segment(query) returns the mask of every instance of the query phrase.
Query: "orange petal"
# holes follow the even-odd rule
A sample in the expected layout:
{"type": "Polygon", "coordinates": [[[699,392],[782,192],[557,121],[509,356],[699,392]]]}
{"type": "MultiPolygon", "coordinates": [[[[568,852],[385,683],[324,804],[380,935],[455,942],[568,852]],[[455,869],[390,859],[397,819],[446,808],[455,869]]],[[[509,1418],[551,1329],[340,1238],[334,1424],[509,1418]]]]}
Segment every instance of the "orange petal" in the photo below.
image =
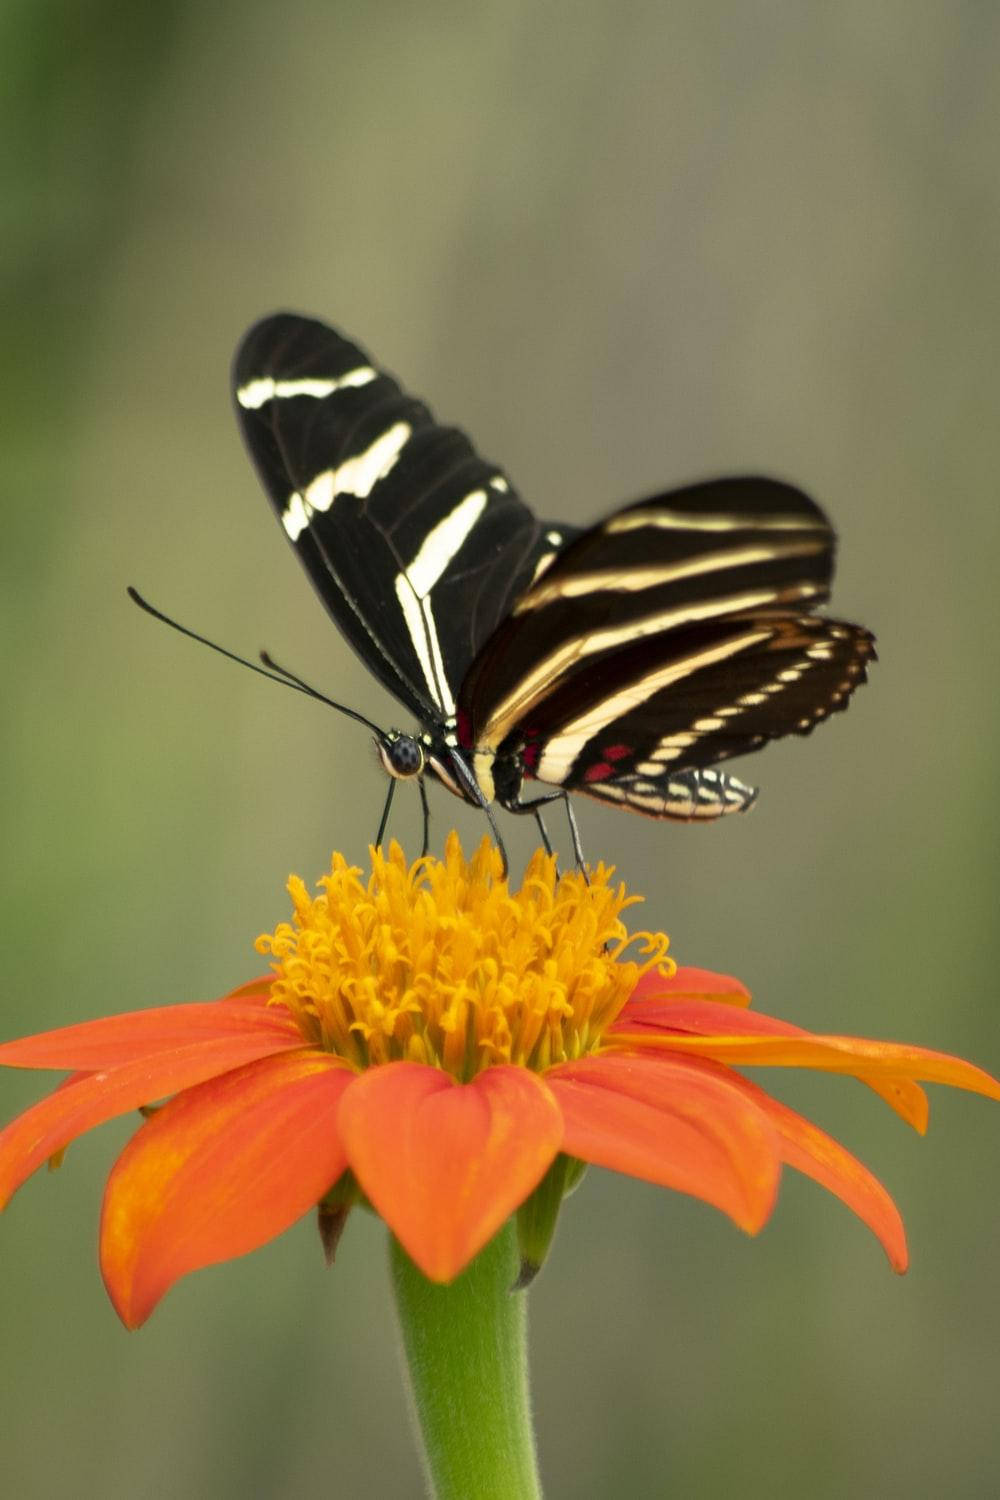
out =
{"type": "Polygon", "coordinates": [[[247,1002],[268,1005],[275,974],[269,973],[257,977],[236,988],[232,991],[221,997],[219,1003],[247,1002]]]}
{"type": "Polygon", "coordinates": [[[273,1038],[273,1050],[303,1045],[303,1039],[286,1009],[280,1007],[262,1008],[259,1004],[235,1002],[223,1005],[215,1002],[176,1005],[104,1017],[0,1044],[0,1065],[30,1068],[100,1070],[201,1042],[214,1043],[230,1038],[238,1043],[249,1036],[263,1042],[273,1038]]]}
{"type": "Polygon", "coordinates": [[[884,1078],[860,1072],[855,1076],[879,1096],[908,1124],[922,1135],[926,1132],[929,1118],[929,1102],[926,1092],[918,1083],[906,1078],[884,1078]]]}
{"type": "MultiPolygon", "coordinates": [[[[735,1066],[761,1065],[803,1067],[873,1079],[907,1079],[943,1083],[1000,1100],[1000,1082],[980,1068],[957,1057],[916,1046],[834,1035],[785,1036],[739,1035],[694,1036],[690,1035],[655,1035],[651,1029],[634,1028],[636,1043],[646,1048],[663,1046],[674,1052],[710,1057],[735,1066]]],[[[615,1032],[615,1042],[625,1041],[625,1033],[615,1032]]]]}
{"type": "Polygon", "coordinates": [[[337,1104],[356,1076],[330,1054],[301,1051],[295,1055],[267,1057],[194,1088],[172,1100],[137,1131],[112,1170],[104,1198],[100,1235],[102,1273],[111,1299],[126,1327],[139,1327],[174,1281],[193,1270],[246,1253],[275,1237],[315,1205],[345,1169],[346,1158],[336,1125],[337,1104]]]}
{"type": "Polygon", "coordinates": [[[446,1282],[457,1275],[537,1185],[561,1146],[562,1121],[552,1096],[542,1079],[522,1068],[497,1065],[478,1074],[469,1084],[457,1084],[449,1075],[425,1065],[403,1062],[382,1065],[360,1076],[340,1104],[339,1123],[349,1162],[366,1194],[417,1265],[431,1281],[446,1282]]]}
{"type": "Polygon", "coordinates": [[[726,1036],[744,1035],[810,1036],[804,1028],[760,1012],[748,1009],[737,1009],[711,996],[703,997],[680,995],[675,998],[664,998],[659,995],[637,1002],[634,993],[607,1034],[634,1032],[638,1027],[670,1035],[726,1036]]]}
{"type": "Polygon", "coordinates": [[[742,1007],[751,1004],[751,994],[741,982],[734,977],[691,966],[679,966],[673,975],[664,979],[653,970],[648,972],[639,979],[628,1004],[659,998],[712,1000],[742,1007]]]}
{"type": "Polygon", "coordinates": [[[291,1049],[303,1051],[302,1037],[297,1033],[280,1035],[270,1030],[251,1031],[209,1039],[151,1056],[143,1056],[102,1072],[82,1072],[67,1080],[51,1094],[18,1116],[0,1134],[0,1208],[4,1207],[14,1192],[40,1165],[88,1129],[161,1098],[226,1073],[253,1060],[291,1049]]]}
{"type": "Polygon", "coordinates": [[[782,1156],[785,1162],[816,1181],[844,1202],[873,1232],[881,1243],[894,1270],[901,1273],[907,1269],[908,1257],[903,1222],[893,1201],[883,1186],[866,1167],[830,1136],[746,1079],[740,1079],[741,1086],[771,1119],[781,1139],[782,1156]]]}
{"type": "Polygon", "coordinates": [[[763,1226],[774,1205],[780,1166],[779,1143],[767,1115],[722,1073],[695,1060],[659,1055],[604,1054],[557,1066],[544,1075],[566,1121],[563,1149],[572,1156],[687,1193],[715,1205],[751,1234],[763,1226]]]}
{"type": "MultiPolygon", "coordinates": [[[[734,1013],[732,1007],[715,1001],[680,998],[663,1002],[655,999],[633,1006],[631,999],[607,1035],[621,1043],[627,1040],[640,1044],[652,1034],[668,1039],[660,1044],[670,1046],[669,1037],[691,1034],[713,1038],[735,1034],[748,1035],[811,1037],[810,1033],[802,1028],[759,1012],[744,1010],[734,1013]]],[[[918,1084],[908,1079],[875,1077],[856,1069],[855,1075],[882,1098],[909,1124],[922,1133],[926,1130],[928,1115],[927,1096],[918,1084]]]]}

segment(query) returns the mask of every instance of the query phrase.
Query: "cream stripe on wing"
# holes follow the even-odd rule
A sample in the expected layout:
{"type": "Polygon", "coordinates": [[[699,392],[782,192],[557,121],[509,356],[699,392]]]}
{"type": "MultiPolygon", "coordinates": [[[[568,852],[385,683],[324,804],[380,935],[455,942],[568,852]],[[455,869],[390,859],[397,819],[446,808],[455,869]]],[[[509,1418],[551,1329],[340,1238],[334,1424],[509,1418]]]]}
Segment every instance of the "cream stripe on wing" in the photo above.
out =
{"type": "Polygon", "coordinates": [[[534,773],[538,780],[561,784],[567,777],[581,750],[592,737],[608,724],[620,718],[649,699],[653,694],[702,668],[735,655],[769,638],[772,632],[765,629],[745,632],[704,651],[667,664],[615,692],[560,729],[547,744],[534,773]]]}
{"type": "Polygon", "coordinates": [[[424,675],[430,695],[448,717],[456,711],[453,692],[446,675],[430,598],[431,592],[463,545],[477,522],[487,502],[486,490],[480,489],[470,493],[428,533],[413,561],[395,577],[395,590],[413,647],[424,675]]]}
{"type": "Polygon", "coordinates": [[[408,581],[420,598],[426,596],[437,583],[466,540],[487,503],[486,490],[477,489],[464,497],[454,509],[433,527],[424,539],[415,557],[405,570],[408,581]]]}
{"type": "Polygon", "coordinates": [[[323,471],[314,478],[303,492],[295,491],[290,495],[281,518],[286,533],[294,543],[308,525],[314,513],[329,511],[338,495],[344,492],[360,499],[366,499],[375,485],[389,473],[396,463],[412,432],[411,425],[400,421],[382,433],[366,450],[346,460],[336,468],[323,471]]]}
{"type": "Polygon", "coordinates": [[[536,609],[557,600],[591,594],[600,591],[633,592],[670,584],[682,579],[736,567],[800,556],[813,556],[823,552],[826,544],[821,540],[810,539],[751,546],[704,554],[681,562],[657,566],[608,568],[544,581],[519,600],[513,612],[517,614],[536,609]]]}
{"type": "Polygon", "coordinates": [[[701,620],[715,618],[808,597],[819,592],[818,586],[802,584],[790,588],[759,590],[679,607],[571,639],[552,652],[529,672],[493,710],[480,738],[481,743],[496,747],[515,724],[529,713],[532,707],[554,687],[558,678],[582,658],[701,620]]]}
{"type": "Polygon", "coordinates": [[[612,518],[606,523],[604,529],[607,534],[618,534],[648,527],[658,528],[714,532],[765,530],[830,532],[829,524],[822,518],[787,513],[751,514],[747,512],[703,514],[663,507],[631,511],[612,518]]]}
{"type": "Polygon", "coordinates": [[[302,396],[323,399],[341,389],[360,387],[369,383],[377,378],[377,373],[371,366],[359,366],[338,377],[275,380],[271,377],[260,377],[249,382],[237,390],[237,400],[244,409],[257,410],[270,401],[302,396]]]}

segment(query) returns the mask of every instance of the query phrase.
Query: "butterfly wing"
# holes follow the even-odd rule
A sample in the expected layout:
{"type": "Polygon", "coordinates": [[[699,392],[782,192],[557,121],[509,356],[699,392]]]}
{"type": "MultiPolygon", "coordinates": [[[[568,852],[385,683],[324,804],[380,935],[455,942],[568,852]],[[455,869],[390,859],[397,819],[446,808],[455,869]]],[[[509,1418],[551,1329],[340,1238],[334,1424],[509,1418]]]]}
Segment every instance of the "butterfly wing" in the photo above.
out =
{"type": "Polygon", "coordinates": [[[462,431],[437,424],[425,404],[409,396],[356,345],[318,321],[287,313],[267,317],[248,330],[232,366],[234,399],[244,441],[283,527],[325,606],[371,671],[424,723],[445,724],[454,716],[456,690],[471,662],[539,572],[573,531],[539,523],[499,469],[479,457],[462,431]]]}
{"type": "Polygon", "coordinates": [[[835,537],[821,509],[799,490],[772,480],[750,477],[710,481],[628,507],[578,537],[526,593],[471,668],[460,693],[459,714],[463,743],[497,753],[516,752],[532,777],[658,816],[711,816],[749,804],[750,788],[702,769],[788,733],[806,733],[831,712],[844,707],[874,651],[870,632],[811,612],[829,596],[835,537]]]}

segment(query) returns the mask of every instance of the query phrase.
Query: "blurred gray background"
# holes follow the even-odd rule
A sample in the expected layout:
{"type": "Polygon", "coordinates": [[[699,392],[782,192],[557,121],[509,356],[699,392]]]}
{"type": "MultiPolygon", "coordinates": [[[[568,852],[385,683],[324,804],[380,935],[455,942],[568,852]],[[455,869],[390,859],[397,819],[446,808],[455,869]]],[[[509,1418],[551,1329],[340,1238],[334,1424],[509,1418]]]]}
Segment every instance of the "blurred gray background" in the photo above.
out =
{"type": "MultiPolygon", "coordinates": [[[[284,306],[335,321],[497,460],[543,514],[583,521],[640,494],[727,470],[761,470],[802,483],[831,511],[842,541],[834,610],[877,631],[881,659],[847,716],[737,767],[764,789],[752,816],[694,829],[579,806],[587,850],[616,862],[682,960],[740,973],[764,1009],[815,1028],[921,1041],[1000,1068],[997,1004],[997,271],[1000,246],[1000,9],[979,3],[500,3],[68,4],[24,0],[1,10],[3,191],[3,808],[6,1035],[146,1005],[212,997],[259,970],[251,939],[286,915],[288,871],[315,880],[334,846],[363,859],[385,787],[363,729],[175,637],[127,603],[126,582],[220,642],[252,655],[262,644],[318,686],[390,724],[402,717],[331,627],[280,533],[236,437],[227,364],[246,324],[284,306]]],[[[981,1099],[937,1092],[925,1143],[847,1080],[755,1074],[858,1151],[896,1195],[911,1234],[912,1272],[894,1279],[869,1233],[815,1186],[788,1177],[774,1219],[754,1243],[705,1206],[594,1170],[567,1207],[551,1261],[531,1295],[535,1397],[548,1497],[988,1496],[997,1493],[1000,1115],[981,1099]]],[[[0,1230],[3,1488],[21,1497],[419,1496],[420,1488],[397,1368],[382,1226],[356,1215],[329,1275],[309,1221],[250,1258],[188,1278],[135,1337],[121,1331],[101,1289],[94,1251],[101,1184],[130,1120],[79,1142],[56,1178],[41,1173],[17,1197],[0,1230]]],[[[473,840],[482,826],[441,791],[434,799],[436,840],[453,821],[473,840]]],[[[41,1079],[4,1075],[4,1116],[38,1096],[41,1079]]],[[[418,805],[401,794],[391,828],[416,853],[418,805]]],[[[515,863],[528,852],[530,830],[508,824],[515,863]]]]}

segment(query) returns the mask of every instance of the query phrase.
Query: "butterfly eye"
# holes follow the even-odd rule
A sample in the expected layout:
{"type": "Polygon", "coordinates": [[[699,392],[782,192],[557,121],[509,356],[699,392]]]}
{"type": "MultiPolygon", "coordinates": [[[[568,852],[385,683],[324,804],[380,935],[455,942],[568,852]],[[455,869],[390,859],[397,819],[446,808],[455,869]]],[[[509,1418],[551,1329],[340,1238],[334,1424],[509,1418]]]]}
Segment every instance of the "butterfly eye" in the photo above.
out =
{"type": "Polygon", "coordinates": [[[379,754],[385,769],[390,776],[399,779],[411,778],[422,773],[425,763],[424,751],[419,741],[408,735],[400,734],[391,738],[387,737],[378,742],[379,754]]]}

